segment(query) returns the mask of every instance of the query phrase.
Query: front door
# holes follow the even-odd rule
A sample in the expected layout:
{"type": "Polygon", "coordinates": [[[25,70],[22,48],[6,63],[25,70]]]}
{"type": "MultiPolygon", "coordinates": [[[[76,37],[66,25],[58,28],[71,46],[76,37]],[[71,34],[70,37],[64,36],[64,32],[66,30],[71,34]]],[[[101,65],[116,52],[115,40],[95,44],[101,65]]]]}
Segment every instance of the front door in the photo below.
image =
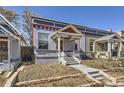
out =
{"type": "Polygon", "coordinates": [[[118,49],[119,49],[118,45],[114,45],[113,47],[114,47],[112,50],[112,57],[117,57],[118,55],[118,49]]]}
{"type": "Polygon", "coordinates": [[[60,50],[63,51],[64,45],[64,43],[62,39],[60,42],[60,50]]]}

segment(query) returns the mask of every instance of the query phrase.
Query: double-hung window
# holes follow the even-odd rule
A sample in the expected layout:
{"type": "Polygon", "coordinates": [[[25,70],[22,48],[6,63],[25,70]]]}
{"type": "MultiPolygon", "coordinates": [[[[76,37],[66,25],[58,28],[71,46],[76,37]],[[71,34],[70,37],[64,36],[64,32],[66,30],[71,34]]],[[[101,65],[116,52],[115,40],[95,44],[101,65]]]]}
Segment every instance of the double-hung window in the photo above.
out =
{"type": "Polygon", "coordinates": [[[0,41],[0,62],[2,62],[4,60],[8,60],[8,42],[6,41],[0,41]]]}
{"type": "Polygon", "coordinates": [[[90,51],[93,51],[93,44],[94,40],[92,39],[90,39],[90,51]]]}
{"type": "Polygon", "coordinates": [[[39,33],[38,35],[38,39],[39,43],[38,41],[39,45],[39,49],[48,49],[48,34],[44,33],[39,33]]]}

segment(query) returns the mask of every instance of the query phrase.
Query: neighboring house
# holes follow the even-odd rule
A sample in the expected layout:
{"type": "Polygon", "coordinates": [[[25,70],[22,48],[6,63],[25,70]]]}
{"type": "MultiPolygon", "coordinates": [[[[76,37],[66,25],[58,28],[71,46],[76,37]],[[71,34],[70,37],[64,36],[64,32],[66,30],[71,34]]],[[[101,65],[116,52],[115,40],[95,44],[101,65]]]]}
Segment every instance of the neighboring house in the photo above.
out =
{"type": "Polygon", "coordinates": [[[121,56],[124,56],[124,30],[121,30],[116,32],[121,38],[122,42],[122,47],[121,56]]]}
{"type": "Polygon", "coordinates": [[[9,70],[14,68],[20,61],[20,37],[21,33],[18,31],[17,30],[5,17],[0,14],[0,70],[9,70]]]}
{"type": "Polygon", "coordinates": [[[79,62],[81,58],[85,57],[84,56],[84,53],[92,53],[94,52],[93,47],[94,41],[99,38],[103,36],[109,35],[113,34],[113,32],[97,29],[92,28],[84,26],[80,26],[78,25],[61,22],[53,20],[51,20],[34,16],[32,16],[32,20],[33,32],[32,36],[33,46],[35,47],[34,52],[35,50],[35,62],[38,63],[47,63],[58,62],[59,59],[59,62],[66,64],[73,62],[74,61],[79,62]],[[69,58],[70,60],[71,62],[69,62],[69,58]]]}
{"type": "Polygon", "coordinates": [[[122,57],[121,53],[123,50],[122,49],[123,45],[122,47],[122,41],[120,36],[116,34],[114,34],[110,35],[104,36],[96,40],[95,41],[93,47],[94,45],[94,51],[96,58],[99,58],[112,59],[116,60],[120,58],[121,57],[122,57]]]}

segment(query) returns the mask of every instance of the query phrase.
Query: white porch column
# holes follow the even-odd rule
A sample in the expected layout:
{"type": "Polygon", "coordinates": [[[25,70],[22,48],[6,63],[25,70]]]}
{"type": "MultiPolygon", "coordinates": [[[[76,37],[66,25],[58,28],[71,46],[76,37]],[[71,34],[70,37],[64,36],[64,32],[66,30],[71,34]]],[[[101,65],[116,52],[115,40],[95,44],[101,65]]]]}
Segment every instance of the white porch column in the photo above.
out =
{"type": "Polygon", "coordinates": [[[119,42],[119,49],[118,56],[121,57],[122,46],[122,42],[119,42]]]}
{"type": "Polygon", "coordinates": [[[60,57],[60,37],[58,37],[58,52],[59,52],[58,56],[60,57]]]}
{"type": "Polygon", "coordinates": [[[93,52],[95,52],[95,40],[93,43],[93,52]]]}
{"type": "Polygon", "coordinates": [[[80,38],[78,41],[78,51],[80,51],[80,38]]]}
{"type": "Polygon", "coordinates": [[[108,48],[109,56],[111,59],[111,42],[108,42],[108,48]]]}
{"type": "Polygon", "coordinates": [[[9,69],[11,69],[11,65],[10,60],[11,56],[10,47],[11,44],[9,39],[8,41],[8,61],[9,69]]]}
{"type": "Polygon", "coordinates": [[[19,55],[19,64],[21,61],[21,41],[19,39],[18,43],[19,43],[18,47],[19,55]]]}

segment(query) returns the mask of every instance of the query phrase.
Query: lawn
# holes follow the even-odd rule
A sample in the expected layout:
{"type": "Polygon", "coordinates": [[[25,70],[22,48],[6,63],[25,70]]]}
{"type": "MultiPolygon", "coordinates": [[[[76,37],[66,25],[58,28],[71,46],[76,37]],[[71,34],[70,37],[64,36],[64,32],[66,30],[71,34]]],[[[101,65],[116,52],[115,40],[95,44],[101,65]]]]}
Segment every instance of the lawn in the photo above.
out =
{"type": "Polygon", "coordinates": [[[52,82],[32,85],[29,86],[37,87],[35,86],[39,87],[43,86],[46,87],[53,86],[57,87],[61,86],[66,87],[70,87],[82,85],[91,83],[94,82],[89,79],[83,74],[79,71],[71,67],[66,66],[59,64],[43,64],[41,65],[30,65],[25,67],[24,70],[19,73],[18,78],[18,82],[28,81],[32,80],[45,79],[53,77],[63,76],[77,74],[82,74],[82,76],[78,77],[73,77],[65,78],[61,80],[53,81],[52,82]]]}
{"type": "Polygon", "coordinates": [[[89,59],[85,60],[82,60],[81,64],[91,67],[101,69],[101,70],[108,69],[108,70],[112,69],[116,67],[120,67],[119,66],[121,62],[122,61],[108,61],[104,59],[89,59]]]}
{"type": "Polygon", "coordinates": [[[115,78],[120,76],[124,76],[124,68],[116,68],[118,69],[114,69],[109,71],[104,72],[106,73],[113,77],[115,77],[115,78]]]}

